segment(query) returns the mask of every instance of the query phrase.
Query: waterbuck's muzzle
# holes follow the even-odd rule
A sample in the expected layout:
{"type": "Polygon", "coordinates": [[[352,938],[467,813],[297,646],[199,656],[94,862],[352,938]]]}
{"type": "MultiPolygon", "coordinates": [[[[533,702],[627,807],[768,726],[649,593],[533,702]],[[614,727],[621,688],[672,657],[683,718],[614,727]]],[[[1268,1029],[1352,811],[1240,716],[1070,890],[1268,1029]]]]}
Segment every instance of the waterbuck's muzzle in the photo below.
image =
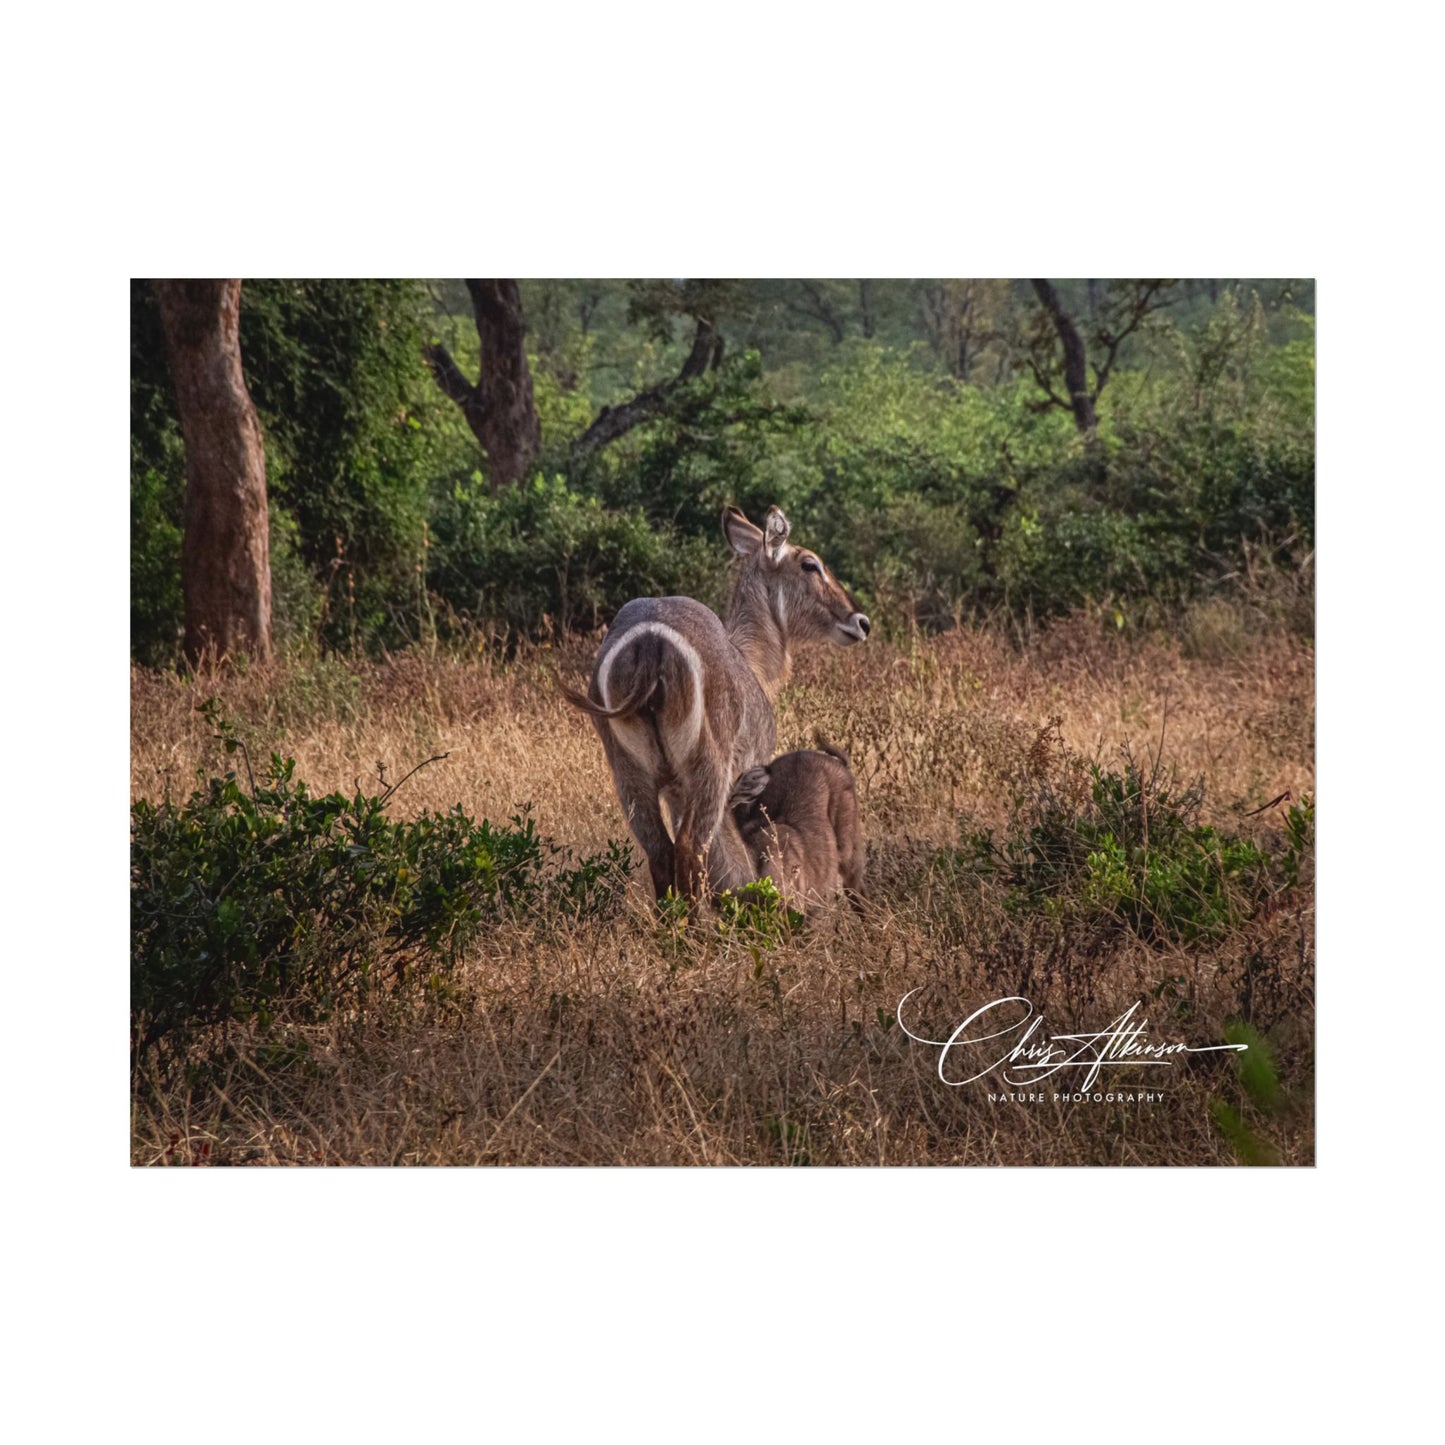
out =
{"type": "Polygon", "coordinates": [[[848,642],[862,642],[867,638],[871,630],[871,623],[867,615],[860,612],[854,612],[845,623],[839,623],[838,628],[841,635],[848,642]]]}

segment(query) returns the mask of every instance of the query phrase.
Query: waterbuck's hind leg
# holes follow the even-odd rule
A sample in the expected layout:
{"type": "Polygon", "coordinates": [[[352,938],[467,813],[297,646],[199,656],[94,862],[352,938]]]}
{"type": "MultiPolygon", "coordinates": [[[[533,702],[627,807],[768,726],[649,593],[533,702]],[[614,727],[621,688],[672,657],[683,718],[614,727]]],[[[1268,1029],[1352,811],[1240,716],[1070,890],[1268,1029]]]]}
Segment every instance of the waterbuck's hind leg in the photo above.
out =
{"type": "Polygon", "coordinates": [[[757,874],[749,851],[742,838],[730,809],[724,813],[713,839],[708,859],[708,869],[711,888],[714,894],[743,887],[756,880],[757,874]]]}
{"type": "Polygon", "coordinates": [[[608,727],[604,725],[598,728],[612,772],[616,791],[630,830],[647,859],[654,895],[658,900],[674,885],[676,869],[674,845],[663,820],[656,781],[636,765],[626,751],[620,746],[608,727]]]}
{"type": "Polygon", "coordinates": [[[655,898],[660,900],[674,884],[676,869],[674,844],[668,834],[656,799],[648,796],[646,790],[634,792],[628,800],[619,784],[619,791],[632,833],[647,857],[651,882],[655,898]]]}
{"type": "MultiPolygon", "coordinates": [[[[731,782],[726,770],[712,766],[711,760],[701,760],[690,772],[682,789],[682,812],[676,820],[675,851],[675,876],[677,892],[691,901],[703,899],[710,894],[710,875],[716,835],[721,831],[731,782]]],[[[732,848],[735,839],[741,851],[741,843],[729,819],[725,834],[716,844],[721,853],[716,864],[724,873],[746,868],[732,848]]]]}

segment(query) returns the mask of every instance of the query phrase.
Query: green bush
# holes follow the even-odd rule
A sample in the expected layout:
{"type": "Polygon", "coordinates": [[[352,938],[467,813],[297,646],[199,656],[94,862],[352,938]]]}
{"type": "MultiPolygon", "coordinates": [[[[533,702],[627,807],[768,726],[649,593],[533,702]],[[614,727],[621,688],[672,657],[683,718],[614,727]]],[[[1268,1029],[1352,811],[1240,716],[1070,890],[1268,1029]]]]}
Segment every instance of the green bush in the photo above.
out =
{"type": "Polygon", "coordinates": [[[925,626],[945,625],[959,611],[1004,608],[1016,616],[1057,616],[1089,603],[1115,602],[1122,617],[1144,603],[1166,615],[1239,569],[1245,547],[1270,539],[1290,543],[1278,553],[1283,566],[1313,548],[1313,345],[1307,339],[1269,348],[1241,321],[1183,351],[1156,379],[1145,372],[1120,372],[1102,399],[1098,441],[1086,444],[1064,412],[1038,409],[1037,394],[1026,381],[1005,381],[988,388],[964,385],[925,367],[921,358],[861,345],[845,347],[806,400],[813,422],[771,437],[761,462],[764,487],[791,508],[795,526],[838,572],[884,612],[899,607],[925,626]]]}
{"type": "Polygon", "coordinates": [[[167,370],[158,310],[148,281],[131,280],[131,373],[130,396],[131,459],[130,477],[131,647],[135,660],[153,666],[169,665],[178,654],[183,621],[180,573],[185,491],[185,456],[167,370]]]}
{"type": "Polygon", "coordinates": [[[159,471],[133,459],[131,489],[131,648],[133,659],[152,667],[172,664],[179,652],[183,625],[183,601],[181,585],[182,530],[180,522],[183,473],[159,471]]]}
{"type": "Polygon", "coordinates": [[[431,299],[420,281],[254,280],[242,287],[241,345],[246,377],[266,437],[268,491],[295,523],[296,552],[324,589],[317,623],[322,641],[337,648],[396,647],[418,640],[425,628],[425,600],[419,586],[431,489],[438,477],[462,475],[476,464],[476,446],[456,407],[440,395],[421,357],[431,321],[431,299]]]}
{"type": "Polygon", "coordinates": [[[295,651],[315,646],[325,607],[325,592],[304,560],[298,523],[273,500],[269,508],[269,553],[272,590],[272,641],[277,650],[295,651]]]}
{"type": "MultiPolygon", "coordinates": [[[[1266,1117],[1279,1109],[1285,1098],[1278,1072],[1274,1049],[1268,1038],[1244,1022],[1234,1021],[1225,1026],[1224,1035],[1227,1044],[1244,1047],[1231,1056],[1244,1099],[1254,1115],[1266,1117]]],[[[1251,1166],[1271,1166],[1280,1163],[1278,1149],[1247,1122],[1244,1112],[1222,1097],[1211,1102],[1211,1116],[1241,1162],[1251,1166]]]]}
{"type": "Polygon", "coordinates": [[[986,393],[925,369],[917,357],[887,353],[869,345],[847,346],[807,400],[812,421],[770,439],[758,488],[788,508],[797,531],[881,617],[900,611],[925,626],[945,626],[960,610],[992,606],[997,600],[992,549],[1017,495],[1016,469],[1070,445],[1069,431],[1023,407],[1016,387],[986,393]]]}
{"type": "MultiPolygon", "coordinates": [[[[289,759],[274,755],[258,780],[232,772],[206,778],[184,803],[139,801],[131,812],[131,992],[133,1061],[152,1054],[166,1064],[185,1055],[207,1029],[233,1022],[270,1023],[283,1009],[292,1021],[314,1021],[363,1006],[378,984],[396,984],[420,963],[435,977],[449,973],[466,943],[491,921],[526,910],[594,915],[615,905],[633,862],[621,844],[548,875],[544,865],[561,852],[541,837],[526,809],[504,826],[475,822],[460,809],[394,822],[384,810],[397,784],[375,795],[312,794],[289,759]]],[[[244,747],[222,723],[227,749],[244,756],[244,747]]]]}
{"type": "Polygon", "coordinates": [[[636,596],[686,594],[718,603],[725,587],[726,555],[715,529],[709,537],[684,538],[650,524],[639,510],[614,511],[572,489],[559,477],[492,493],[478,475],[451,488],[435,507],[428,573],[431,590],[459,614],[479,622],[500,622],[511,632],[534,635],[549,629],[592,630],[602,624],[625,602],[636,596]]]}
{"type": "Polygon", "coordinates": [[[739,935],[756,947],[770,949],[785,941],[800,929],[804,921],[804,915],[786,904],[773,879],[765,877],[736,889],[724,890],[717,900],[716,931],[723,936],[739,935]]]}
{"type": "Polygon", "coordinates": [[[1154,518],[1135,516],[1099,505],[1080,491],[1061,490],[1021,504],[1009,515],[995,553],[995,576],[1002,600],[1015,615],[1057,616],[1084,605],[1131,598],[1174,603],[1188,592],[1192,573],[1186,547],[1154,518]]]}
{"type": "Polygon", "coordinates": [[[1201,781],[1183,784],[1157,765],[1139,765],[1126,747],[1121,772],[1090,763],[1081,778],[1075,759],[1066,761],[1061,779],[1051,769],[1034,767],[1013,800],[1011,821],[1001,840],[989,832],[971,834],[966,841],[975,869],[1005,885],[1009,906],[1126,929],[1148,943],[1183,942],[1222,937],[1254,915],[1266,898],[1296,884],[1313,840],[1313,804],[1308,798],[1288,811],[1282,848],[1273,854],[1252,840],[1199,823],[1204,791],[1201,781]]]}
{"type": "Polygon", "coordinates": [[[641,514],[652,525],[702,539],[715,539],[722,507],[732,503],[758,517],[775,503],[787,506],[793,497],[776,489],[767,462],[771,450],[811,422],[807,409],[777,402],[765,386],[759,354],[751,350],[672,392],[665,415],[632,431],[587,461],[568,461],[569,477],[575,487],[597,496],[608,508],[641,514]]]}

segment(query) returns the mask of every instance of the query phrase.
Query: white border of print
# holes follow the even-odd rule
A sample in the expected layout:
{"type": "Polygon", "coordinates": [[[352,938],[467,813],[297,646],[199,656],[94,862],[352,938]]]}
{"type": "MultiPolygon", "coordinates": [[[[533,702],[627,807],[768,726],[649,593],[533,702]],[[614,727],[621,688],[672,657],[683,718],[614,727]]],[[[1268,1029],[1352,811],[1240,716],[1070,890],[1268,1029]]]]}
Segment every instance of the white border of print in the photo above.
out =
{"type": "Polygon", "coordinates": [[[1171,18],[1155,6],[1009,11],[610,8],[489,11],[442,6],[383,19],[261,0],[243,14],[170,5],[80,13],[31,8],[12,19],[10,242],[19,249],[7,295],[10,709],[25,733],[10,755],[10,901],[11,1419],[72,1439],[132,1418],[150,1434],[371,1439],[455,1430],[546,1439],[591,1426],[642,1438],[1045,1429],[1087,1441],[1152,1418],[1186,1439],[1237,1431],[1379,1435],[1406,1429],[1428,1376],[1414,1319],[1435,1108],[1398,1025],[1436,1026],[1433,819],[1434,646],[1412,631],[1439,611],[1436,287],[1428,37],[1386,30],[1390,17],[1233,5],[1171,18]],[[197,1172],[128,1171],[124,1109],[126,692],[125,277],[129,274],[247,274],[1134,274],[1316,275],[1320,331],[1320,1169],[1307,1171],[197,1172]]]}

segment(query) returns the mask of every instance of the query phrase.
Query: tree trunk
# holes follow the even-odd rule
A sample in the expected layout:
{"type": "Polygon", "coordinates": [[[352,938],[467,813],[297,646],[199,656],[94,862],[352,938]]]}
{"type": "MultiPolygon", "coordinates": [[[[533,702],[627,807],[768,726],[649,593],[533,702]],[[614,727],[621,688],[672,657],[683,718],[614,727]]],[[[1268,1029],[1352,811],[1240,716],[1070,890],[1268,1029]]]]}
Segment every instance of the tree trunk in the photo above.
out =
{"type": "Polygon", "coordinates": [[[876,324],[872,280],[860,279],[858,284],[859,288],[859,301],[861,314],[862,334],[867,339],[871,339],[875,336],[876,324]]]}
{"type": "Polygon", "coordinates": [[[1084,344],[1075,324],[1063,307],[1056,289],[1048,280],[1033,279],[1032,286],[1049,315],[1063,347],[1064,375],[1073,414],[1079,432],[1088,436],[1095,431],[1097,422],[1094,403],[1089,391],[1087,377],[1087,356],[1084,344]]]}
{"type": "Polygon", "coordinates": [[[479,381],[472,386],[443,346],[426,347],[425,356],[442,391],[457,403],[487,456],[490,481],[494,488],[516,484],[525,476],[540,444],[540,426],[535,407],[532,380],[525,349],[525,317],[516,280],[469,280],[465,282],[472,302],[481,355],[479,381]]]}
{"type": "Polygon", "coordinates": [[[271,653],[271,582],[269,566],[269,527],[263,443],[256,414],[243,377],[238,335],[241,280],[160,280],[154,281],[184,443],[187,477],[182,565],[185,656],[189,662],[243,652],[255,660],[268,660],[271,653]]]}

